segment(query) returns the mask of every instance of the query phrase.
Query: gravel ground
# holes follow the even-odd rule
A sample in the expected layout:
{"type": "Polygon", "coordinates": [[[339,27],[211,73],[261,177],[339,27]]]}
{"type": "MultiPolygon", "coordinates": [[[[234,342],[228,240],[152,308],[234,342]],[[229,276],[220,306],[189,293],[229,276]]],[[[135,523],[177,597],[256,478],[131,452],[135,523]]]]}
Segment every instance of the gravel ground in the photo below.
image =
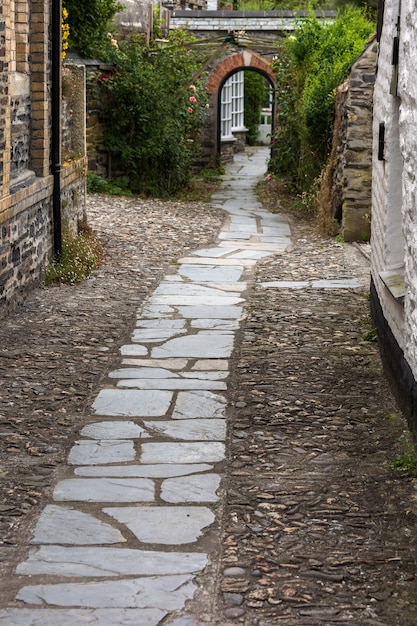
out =
{"type": "Polygon", "coordinates": [[[396,443],[407,427],[395,405],[381,367],[377,343],[363,340],[371,325],[367,292],[369,264],[356,247],[315,235],[311,224],[291,219],[295,248],[287,255],[263,261],[257,268],[258,288],[249,292],[247,316],[235,362],[234,396],[229,419],[230,436],[228,474],[226,482],[224,532],[219,585],[219,602],[214,612],[221,626],[238,623],[250,626],[329,626],[334,624],[356,626],[413,626],[417,623],[416,542],[417,509],[416,481],[389,469],[389,464],[400,450],[396,443]],[[363,283],[363,290],[261,289],[259,283],[277,280],[339,279],[355,277],[363,283]]]}
{"type": "MultiPolygon", "coordinates": [[[[256,269],[256,287],[248,289],[247,315],[232,364],[228,454],[223,489],[224,522],[214,583],[201,577],[202,591],[195,610],[202,624],[261,626],[280,624],[287,626],[415,626],[417,620],[416,543],[417,503],[416,480],[390,470],[386,463],[395,454],[396,442],[405,429],[382,372],[377,345],[363,340],[371,325],[366,291],[370,273],[367,261],[356,248],[315,234],[311,224],[292,216],[293,252],[261,261],[256,269]],[[262,289],[261,281],[360,278],[363,290],[262,289]],[[204,587],[217,589],[216,597],[204,598],[204,587]]],[[[63,466],[81,415],[87,410],[108,371],[119,362],[118,348],[129,338],[137,310],[158,282],[169,265],[188,251],[213,243],[224,216],[204,203],[191,204],[111,198],[93,195],[89,199],[89,221],[106,245],[106,260],[93,277],[80,286],[38,289],[1,325],[0,504],[0,574],[5,577],[22,557],[26,538],[63,466]]]]}

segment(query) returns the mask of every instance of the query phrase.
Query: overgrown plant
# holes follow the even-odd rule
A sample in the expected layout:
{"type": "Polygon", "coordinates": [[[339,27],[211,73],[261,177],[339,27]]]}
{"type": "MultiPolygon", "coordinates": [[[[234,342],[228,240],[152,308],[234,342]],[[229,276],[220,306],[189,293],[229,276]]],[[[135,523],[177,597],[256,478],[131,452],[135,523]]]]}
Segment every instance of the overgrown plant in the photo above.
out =
{"type": "Polygon", "coordinates": [[[102,104],[105,142],[111,153],[112,177],[128,176],[130,189],[136,194],[164,196],[173,194],[188,182],[192,174],[192,167],[200,147],[200,138],[206,114],[206,94],[200,81],[190,84],[203,63],[199,52],[193,49],[191,36],[182,32],[174,32],[167,42],[146,44],[140,36],[133,36],[116,46],[108,45],[106,59],[113,67],[112,73],[102,73],[98,78],[99,97],[102,104]]]}
{"type": "Polygon", "coordinates": [[[246,140],[249,145],[255,145],[257,140],[258,132],[261,116],[261,110],[263,106],[267,106],[269,92],[265,78],[258,73],[251,71],[244,72],[244,99],[245,103],[244,116],[244,123],[248,131],[246,135],[246,140]]]}
{"type": "Polygon", "coordinates": [[[404,434],[399,438],[398,443],[400,450],[396,457],[387,464],[392,469],[412,477],[417,477],[417,452],[416,447],[410,436],[404,434]]]}
{"type": "Polygon", "coordinates": [[[280,47],[273,66],[277,77],[277,119],[273,157],[270,163],[271,170],[291,181],[296,191],[300,193],[308,191],[314,180],[317,179],[328,154],[333,125],[336,88],[346,79],[351,64],[361,53],[367,40],[374,30],[374,24],[368,19],[364,10],[348,6],[343,12],[339,12],[333,24],[323,24],[313,15],[300,25],[293,35],[288,37],[280,47]]]}
{"type": "Polygon", "coordinates": [[[77,48],[84,56],[95,56],[100,52],[106,40],[108,33],[112,26],[112,20],[117,12],[122,10],[126,7],[115,0],[90,0],[86,1],[74,0],[63,0],[63,7],[68,12],[69,36],[68,42],[70,46],[77,48]]]}
{"type": "Polygon", "coordinates": [[[98,266],[102,259],[103,255],[103,248],[101,243],[97,237],[88,225],[86,221],[79,221],[78,228],[78,234],[74,233],[67,224],[63,226],[62,243],[62,255],[60,259],[53,259],[47,269],[45,277],[45,285],[62,284],[77,284],[88,278],[94,269],[98,266]]]}

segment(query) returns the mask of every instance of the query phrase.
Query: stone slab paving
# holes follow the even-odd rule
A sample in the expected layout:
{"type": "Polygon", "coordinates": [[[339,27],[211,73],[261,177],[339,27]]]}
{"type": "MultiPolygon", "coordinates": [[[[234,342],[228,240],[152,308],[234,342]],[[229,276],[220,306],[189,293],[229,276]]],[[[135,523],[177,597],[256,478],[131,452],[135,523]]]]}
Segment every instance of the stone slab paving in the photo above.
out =
{"type": "MultiPolygon", "coordinates": [[[[53,489],[52,500],[41,513],[31,538],[29,555],[15,570],[22,583],[14,606],[0,611],[0,626],[75,625],[80,624],[154,626],[197,626],[196,618],[187,611],[187,602],[195,597],[198,577],[216,558],[221,509],[221,479],[226,458],[226,414],[229,367],[239,323],[245,317],[244,294],[253,277],[254,267],[258,259],[291,251],[290,228],[284,217],[265,212],[254,194],[254,185],[266,170],[267,149],[260,149],[249,155],[238,155],[214,201],[230,215],[219,236],[219,246],[199,250],[182,259],[163,279],[132,322],[131,342],[120,347],[120,362],[108,374],[80,428],[78,437],[69,453],[67,469],[53,489]]],[[[354,288],[352,281],[299,283],[293,288],[335,289],[354,288]]],[[[292,287],[287,284],[259,284],[260,289],[292,287]]]]}
{"type": "Polygon", "coordinates": [[[109,372],[107,380],[97,394],[69,454],[67,474],[54,486],[52,501],[41,513],[30,541],[32,546],[26,559],[16,569],[23,582],[16,599],[20,607],[0,612],[0,625],[71,624],[134,624],[140,626],[163,623],[179,626],[195,626],[195,619],[184,610],[196,590],[195,577],[204,569],[210,556],[207,551],[219,510],[222,467],[226,457],[226,413],[229,367],[237,330],[244,315],[245,294],[256,260],[272,253],[282,253],[291,246],[288,224],[277,216],[276,224],[258,202],[251,188],[266,170],[266,149],[250,158],[240,158],[237,193],[231,180],[227,182],[227,192],[217,194],[217,200],[231,215],[219,237],[219,247],[195,251],[164,277],[132,324],[131,343],[121,346],[119,367],[109,372]],[[262,218],[268,218],[263,231],[262,218]]]}

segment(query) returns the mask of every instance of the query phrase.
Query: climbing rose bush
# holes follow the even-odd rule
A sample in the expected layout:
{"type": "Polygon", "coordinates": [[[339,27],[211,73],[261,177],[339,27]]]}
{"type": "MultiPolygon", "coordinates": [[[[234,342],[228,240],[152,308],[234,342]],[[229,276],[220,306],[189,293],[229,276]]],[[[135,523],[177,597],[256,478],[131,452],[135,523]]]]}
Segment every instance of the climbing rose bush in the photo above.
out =
{"type": "Polygon", "coordinates": [[[194,76],[198,74],[203,62],[199,52],[194,51],[192,44],[193,40],[187,33],[175,32],[167,41],[148,45],[138,36],[119,42],[118,48],[110,45],[107,49],[106,60],[113,68],[108,77],[99,76],[97,80],[100,100],[102,104],[105,142],[111,153],[112,177],[123,176],[128,178],[129,188],[137,194],[159,196],[172,195],[189,181],[194,163],[201,147],[201,132],[205,122],[207,98],[202,79],[195,81],[194,76]]]}

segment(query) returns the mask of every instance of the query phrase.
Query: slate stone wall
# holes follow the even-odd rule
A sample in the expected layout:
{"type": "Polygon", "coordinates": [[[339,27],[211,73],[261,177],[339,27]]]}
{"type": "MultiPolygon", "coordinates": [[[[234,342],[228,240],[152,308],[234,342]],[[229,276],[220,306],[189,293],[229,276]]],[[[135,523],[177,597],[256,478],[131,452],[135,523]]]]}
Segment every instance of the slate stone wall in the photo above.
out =
{"type": "Polygon", "coordinates": [[[336,102],[336,116],[331,165],[333,170],[331,191],[328,195],[331,199],[330,211],[340,225],[341,233],[345,241],[357,241],[370,240],[371,212],[372,146],[372,106],[375,77],[377,44],[372,40],[352,66],[348,80],[339,87],[336,102]]]}

